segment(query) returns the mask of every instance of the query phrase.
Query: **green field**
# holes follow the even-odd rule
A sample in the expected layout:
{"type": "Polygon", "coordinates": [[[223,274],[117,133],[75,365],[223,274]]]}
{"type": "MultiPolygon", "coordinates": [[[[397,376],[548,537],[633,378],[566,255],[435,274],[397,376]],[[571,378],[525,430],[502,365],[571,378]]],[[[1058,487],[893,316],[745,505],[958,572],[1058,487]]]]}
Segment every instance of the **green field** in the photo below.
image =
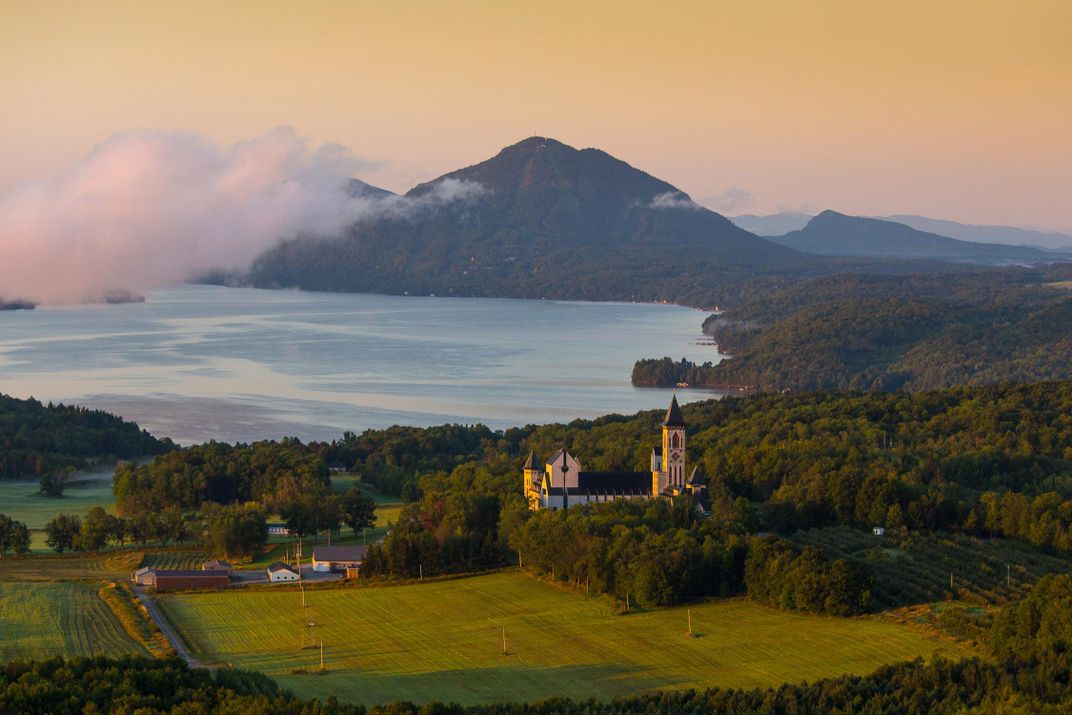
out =
{"type": "Polygon", "coordinates": [[[43,658],[56,655],[85,656],[96,654],[118,655],[125,653],[148,654],[143,647],[130,637],[98,594],[101,583],[0,583],[0,662],[21,658],[43,658]]]}
{"type": "Polygon", "coordinates": [[[42,529],[57,513],[72,513],[83,517],[93,506],[100,506],[114,514],[114,500],[110,475],[78,476],[79,482],[67,488],[62,497],[57,498],[40,495],[38,481],[0,481],[0,512],[16,520],[24,522],[31,529],[42,529]]]}
{"type": "Polygon", "coordinates": [[[441,700],[475,703],[503,700],[530,700],[554,696],[606,698],[656,689],[702,688],[711,686],[762,687],[853,672],[866,673],[886,663],[939,653],[954,657],[966,652],[960,647],[908,627],[873,618],[847,619],[806,616],[762,607],[742,599],[709,602],[690,607],[696,637],[686,637],[687,615],[685,607],[616,616],[613,604],[602,598],[586,598],[514,572],[404,586],[307,590],[308,615],[325,644],[326,674],[293,674],[293,669],[318,667],[319,651],[300,648],[305,621],[298,590],[262,589],[160,597],[161,606],[200,659],[265,672],[301,696],[336,696],[365,704],[405,699],[417,702],[441,700]],[[508,655],[502,655],[502,628],[506,629],[508,655]]]}

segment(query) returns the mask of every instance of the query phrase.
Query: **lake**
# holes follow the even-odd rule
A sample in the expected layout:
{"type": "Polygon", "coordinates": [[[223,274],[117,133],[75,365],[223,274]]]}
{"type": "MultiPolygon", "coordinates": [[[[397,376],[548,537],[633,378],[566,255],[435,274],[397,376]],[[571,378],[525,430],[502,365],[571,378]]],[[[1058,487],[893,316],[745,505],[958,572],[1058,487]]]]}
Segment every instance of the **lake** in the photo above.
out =
{"type": "MultiPolygon", "coordinates": [[[[704,312],[671,305],[422,297],[296,292],[183,285],[148,293],[145,303],[37,308],[33,311],[0,311],[0,392],[45,401],[75,403],[120,414],[158,435],[189,443],[208,440],[243,441],[294,436],[304,439],[332,439],[342,433],[399,424],[484,423],[496,428],[666,407],[671,391],[631,386],[629,377],[635,359],[668,355],[717,362],[721,357],[700,333],[704,312]]],[[[711,398],[714,393],[688,390],[678,394],[681,401],[711,398]]]]}

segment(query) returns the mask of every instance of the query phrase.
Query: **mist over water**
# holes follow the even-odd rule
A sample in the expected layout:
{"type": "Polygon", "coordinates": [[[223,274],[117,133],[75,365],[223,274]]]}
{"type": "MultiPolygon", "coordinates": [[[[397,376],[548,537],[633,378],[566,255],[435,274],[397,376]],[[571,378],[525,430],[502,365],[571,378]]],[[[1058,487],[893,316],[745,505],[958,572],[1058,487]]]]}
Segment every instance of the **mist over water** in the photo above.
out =
{"type": "MultiPolygon", "coordinates": [[[[149,293],[144,304],[46,307],[33,311],[0,312],[0,392],[47,401],[64,401],[117,412],[155,433],[187,443],[209,440],[244,441],[292,436],[330,440],[343,432],[399,424],[484,423],[496,428],[666,407],[671,391],[630,386],[630,373],[637,358],[666,356],[718,361],[714,346],[700,344],[703,312],[669,305],[414,297],[255,290],[183,285],[149,293]]],[[[681,400],[708,399],[713,393],[687,390],[679,392],[681,400]]]]}
{"type": "Polygon", "coordinates": [[[54,179],[27,182],[0,199],[0,299],[62,304],[100,301],[109,292],[158,288],[212,270],[245,270],[256,256],[282,240],[299,236],[335,238],[354,223],[373,216],[407,214],[432,204],[467,200],[485,191],[483,186],[447,179],[419,199],[391,195],[385,198],[352,195],[349,180],[371,165],[337,144],[313,147],[289,128],[280,128],[260,137],[222,148],[194,133],[140,132],[118,134],[96,147],[89,156],[54,179]]]}

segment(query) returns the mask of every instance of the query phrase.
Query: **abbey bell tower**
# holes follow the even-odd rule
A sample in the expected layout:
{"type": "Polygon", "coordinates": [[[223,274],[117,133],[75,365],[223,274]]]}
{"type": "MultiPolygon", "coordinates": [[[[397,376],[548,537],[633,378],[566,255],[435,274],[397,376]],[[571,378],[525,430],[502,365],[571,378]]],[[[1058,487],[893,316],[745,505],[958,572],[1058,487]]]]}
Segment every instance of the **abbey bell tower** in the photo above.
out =
{"type": "Polygon", "coordinates": [[[685,423],[675,395],[662,423],[661,461],[659,460],[657,474],[653,475],[659,483],[653,484],[657,494],[670,490],[684,491],[686,480],[685,444],[686,445],[685,423]]]}

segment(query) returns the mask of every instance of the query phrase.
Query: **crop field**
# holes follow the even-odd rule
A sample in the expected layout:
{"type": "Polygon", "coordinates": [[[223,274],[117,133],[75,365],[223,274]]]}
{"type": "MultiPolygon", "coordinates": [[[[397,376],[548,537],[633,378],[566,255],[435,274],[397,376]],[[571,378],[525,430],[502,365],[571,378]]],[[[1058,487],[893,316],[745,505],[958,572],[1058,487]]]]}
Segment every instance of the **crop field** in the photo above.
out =
{"type": "Polygon", "coordinates": [[[878,538],[869,532],[845,527],[831,527],[800,532],[792,537],[796,543],[819,546],[833,558],[851,558],[868,564],[873,569],[875,580],[873,592],[880,606],[893,606],[956,599],[975,605],[996,604],[1025,595],[1033,583],[1046,574],[1072,570],[1072,561],[1043,553],[1028,544],[1008,539],[981,539],[960,535],[911,533],[906,536],[890,533],[878,538]]]}
{"type": "Polygon", "coordinates": [[[967,652],[956,644],[877,618],[840,619],[787,613],[737,599],[617,616],[614,604],[603,598],[587,598],[513,571],[473,577],[401,586],[306,590],[307,613],[297,590],[271,588],[160,597],[161,606],[197,656],[207,662],[223,661],[274,676],[283,686],[305,697],[335,695],[348,701],[368,704],[403,699],[419,702],[439,700],[473,703],[544,698],[555,695],[579,698],[603,698],[659,689],[701,688],[711,686],[762,687],[853,672],[868,673],[881,664],[939,653],[953,658],[967,652]],[[319,649],[300,648],[314,637],[323,640],[327,674],[295,673],[296,668],[318,669],[319,649]],[[695,637],[686,636],[689,610],[695,637]],[[508,652],[503,655],[503,628],[508,652]]]}
{"type": "Polygon", "coordinates": [[[0,583],[0,662],[21,658],[42,658],[56,655],[85,656],[96,654],[118,655],[125,653],[147,654],[146,650],[128,634],[99,595],[100,583],[0,583]]]}
{"type": "Polygon", "coordinates": [[[0,582],[7,581],[33,582],[48,581],[69,581],[78,580],[98,582],[102,580],[129,579],[133,571],[138,568],[144,557],[142,551],[123,551],[96,555],[86,554],[55,556],[45,556],[30,558],[10,558],[0,559],[0,582]]]}
{"type": "Polygon", "coordinates": [[[147,551],[141,561],[139,566],[163,569],[189,569],[196,570],[200,569],[204,561],[209,559],[206,553],[197,550],[183,549],[168,549],[166,550],[147,551]]]}
{"type": "Polygon", "coordinates": [[[0,512],[16,520],[24,522],[31,529],[42,529],[57,513],[72,513],[83,517],[93,506],[100,506],[114,514],[114,500],[110,478],[100,478],[100,474],[91,479],[84,479],[66,489],[62,497],[50,497],[39,494],[39,485],[37,481],[0,481],[0,512]]]}

